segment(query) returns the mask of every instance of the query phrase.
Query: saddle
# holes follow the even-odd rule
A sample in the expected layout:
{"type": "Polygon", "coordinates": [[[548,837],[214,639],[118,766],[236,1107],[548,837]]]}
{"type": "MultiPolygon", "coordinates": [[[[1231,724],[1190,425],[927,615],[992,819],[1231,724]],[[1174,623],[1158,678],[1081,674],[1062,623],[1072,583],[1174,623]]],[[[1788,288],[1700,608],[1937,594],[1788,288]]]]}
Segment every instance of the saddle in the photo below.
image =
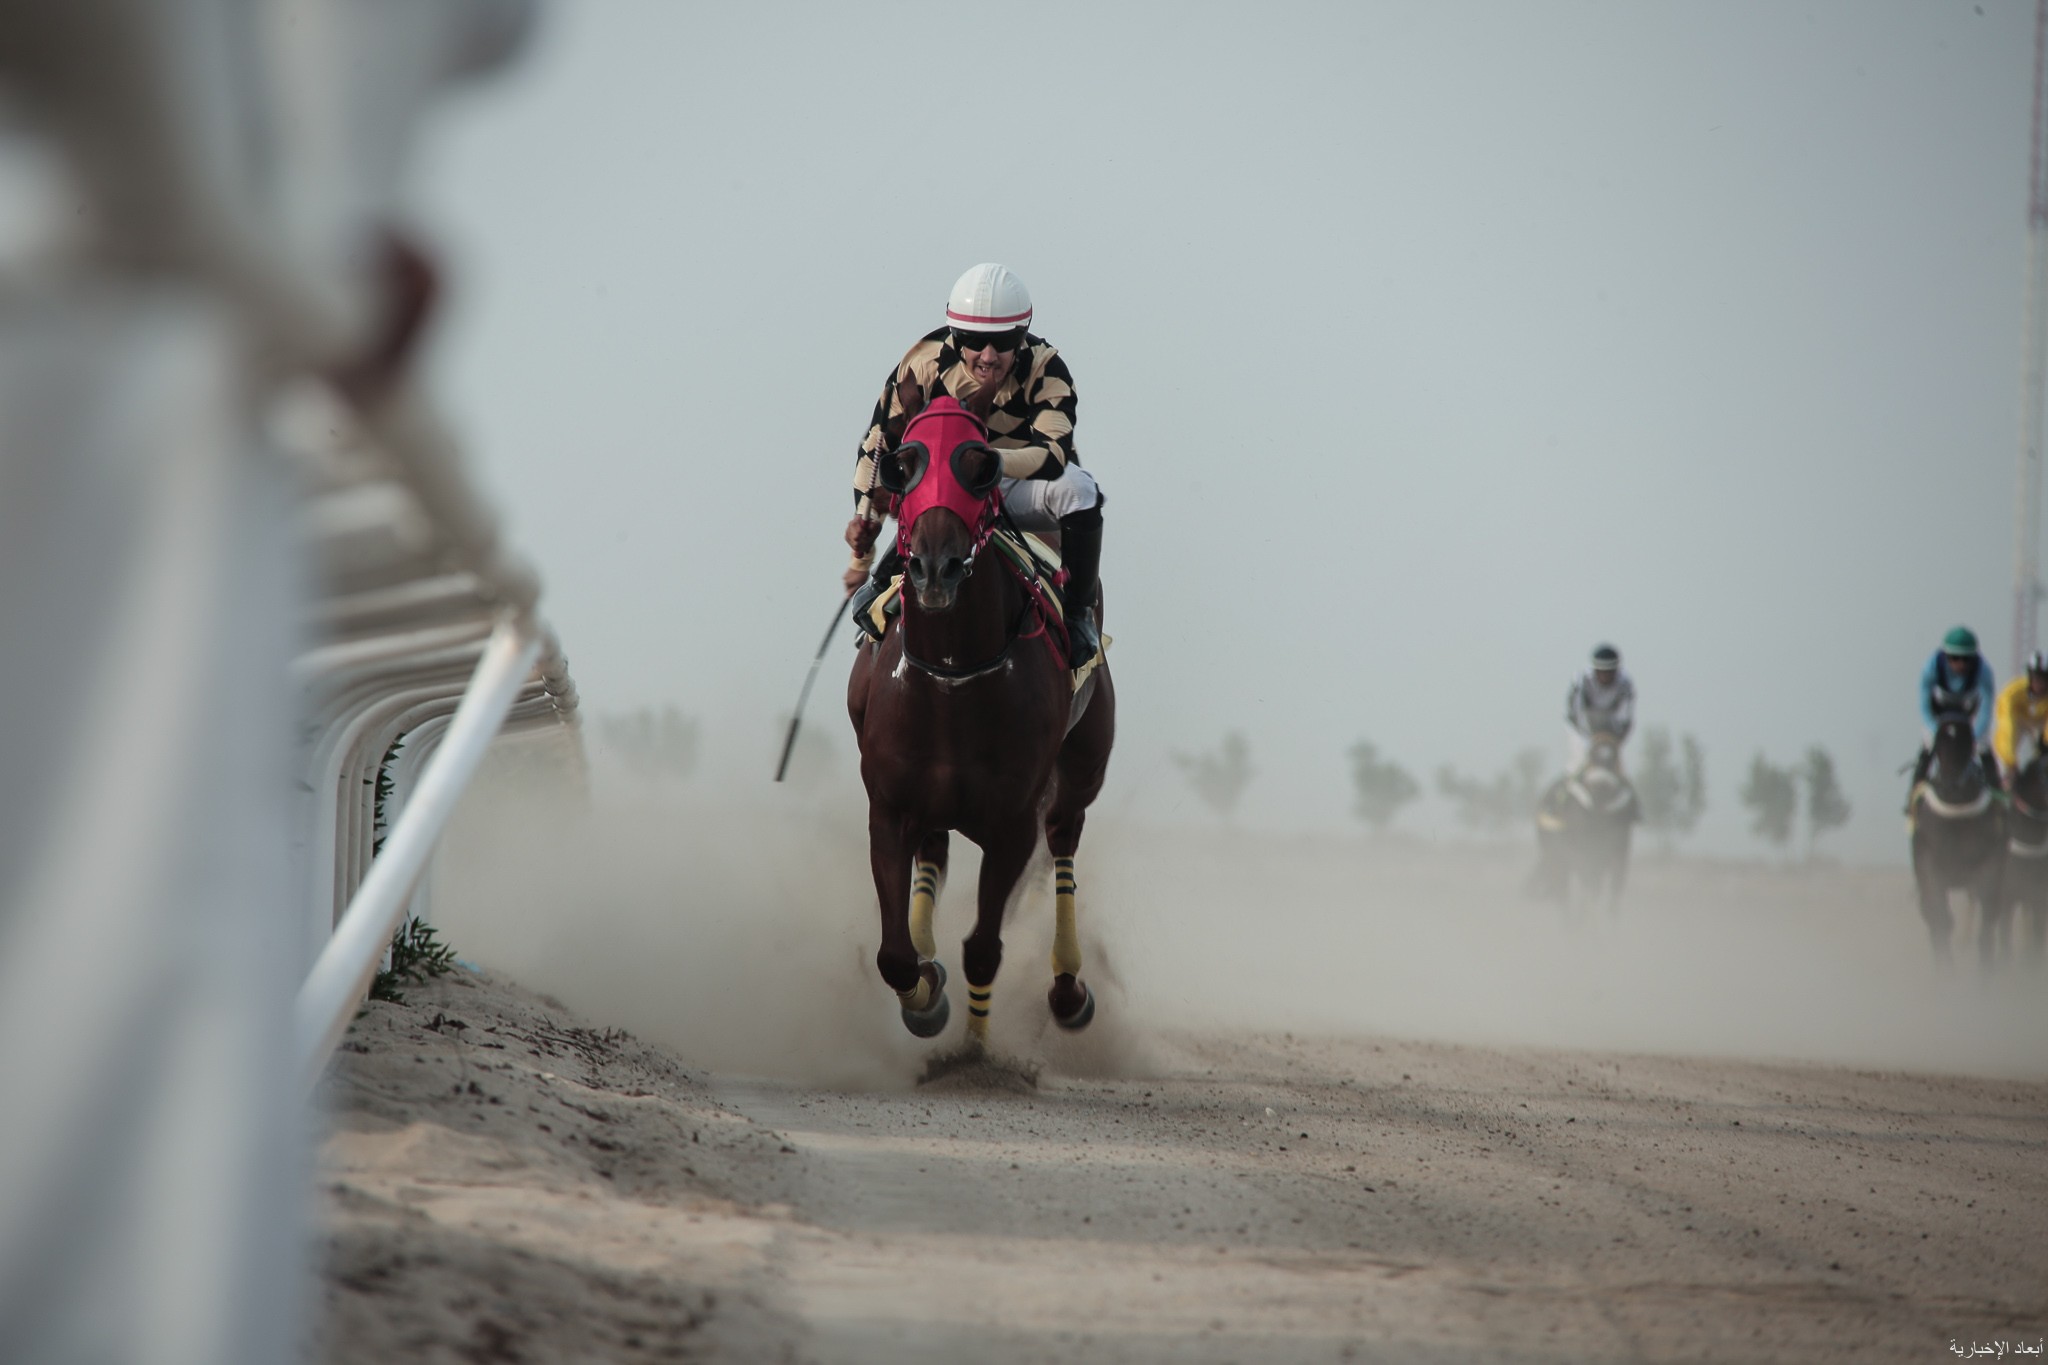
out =
{"type": "MultiPolygon", "coordinates": [[[[1045,633],[1049,647],[1063,664],[1067,661],[1064,604],[1056,585],[1061,581],[1062,565],[1058,551],[1030,532],[1013,532],[1006,526],[995,529],[988,544],[1002,556],[1005,567],[1024,589],[1038,623],[1034,633],[1045,633]]],[[[887,631],[890,620],[900,613],[903,575],[898,573],[869,606],[867,615],[878,637],[887,631]]],[[[1107,656],[1112,637],[1104,633],[1100,653],[1081,668],[1071,672],[1073,690],[1078,693],[1107,656]]],[[[1085,707],[1075,707],[1076,719],[1085,707]]]]}

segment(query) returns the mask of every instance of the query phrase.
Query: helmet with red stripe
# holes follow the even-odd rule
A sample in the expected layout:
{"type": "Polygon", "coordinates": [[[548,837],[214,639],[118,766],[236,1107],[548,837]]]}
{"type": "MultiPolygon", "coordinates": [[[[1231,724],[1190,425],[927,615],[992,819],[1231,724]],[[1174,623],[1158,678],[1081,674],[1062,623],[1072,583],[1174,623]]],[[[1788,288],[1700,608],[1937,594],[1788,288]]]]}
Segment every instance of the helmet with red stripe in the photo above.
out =
{"type": "Polygon", "coordinates": [[[946,312],[946,323],[956,331],[994,333],[1028,327],[1033,313],[1030,297],[1022,281],[1005,266],[993,263],[977,264],[959,277],[949,294],[946,312]]]}

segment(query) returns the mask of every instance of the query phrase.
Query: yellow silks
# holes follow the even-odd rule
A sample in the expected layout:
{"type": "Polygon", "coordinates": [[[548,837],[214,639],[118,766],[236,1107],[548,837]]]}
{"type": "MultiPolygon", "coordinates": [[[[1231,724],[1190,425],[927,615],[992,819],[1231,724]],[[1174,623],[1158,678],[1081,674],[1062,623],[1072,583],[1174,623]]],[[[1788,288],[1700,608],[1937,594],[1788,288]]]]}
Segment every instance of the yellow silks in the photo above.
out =
{"type": "Polygon", "coordinates": [[[2035,697],[2030,690],[2027,676],[2023,674],[2004,685],[1995,703],[1991,746],[2001,762],[2009,771],[2018,766],[2017,743],[2022,736],[2040,737],[2044,724],[2048,724],[2048,695],[2035,697]]]}

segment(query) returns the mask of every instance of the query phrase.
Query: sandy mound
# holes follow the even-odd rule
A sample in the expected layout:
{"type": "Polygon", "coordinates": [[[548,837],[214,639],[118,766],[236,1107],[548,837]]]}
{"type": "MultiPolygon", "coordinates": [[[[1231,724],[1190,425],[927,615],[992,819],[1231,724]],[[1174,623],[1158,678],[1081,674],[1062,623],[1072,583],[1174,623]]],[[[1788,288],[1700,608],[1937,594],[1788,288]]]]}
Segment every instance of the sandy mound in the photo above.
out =
{"type": "Polygon", "coordinates": [[[319,1157],[326,1244],[318,1358],[339,1362],[658,1361],[711,1357],[763,1361],[797,1359],[802,1328],[771,1306],[778,1292],[766,1252],[788,1143],[706,1096],[702,1080],[622,1031],[583,1028],[551,1002],[489,977],[465,974],[407,992],[407,1004],[371,1003],[352,1027],[321,1089],[333,1129],[319,1157]]]}

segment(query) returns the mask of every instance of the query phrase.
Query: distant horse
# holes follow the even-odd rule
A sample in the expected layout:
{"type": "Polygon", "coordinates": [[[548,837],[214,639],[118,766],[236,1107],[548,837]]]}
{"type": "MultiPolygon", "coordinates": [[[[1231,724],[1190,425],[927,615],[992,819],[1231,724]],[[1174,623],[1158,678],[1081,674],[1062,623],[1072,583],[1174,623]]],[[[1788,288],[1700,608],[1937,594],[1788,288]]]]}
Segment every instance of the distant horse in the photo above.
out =
{"type": "Polygon", "coordinates": [[[2037,749],[2031,760],[2017,771],[2010,785],[2011,794],[2007,816],[2007,848],[1998,900],[2001,947],[2008,948],[2015,914],[2024,911],[2028,922],[2027,960],[2042,964],[2048,947],[2048,749],[2037,749]]]}
{"type": "Polygon", "coordinates": [[[1948,902],[1951,890],[1966,890],[1979,910],[1980,956],[1987,966],[1993,958],[1993,939],[1989,929],[1996,912],[2006,856],[2006,809],[1978,753],[1969,717],[1950,713],[1938,721],[1927,778],[1914,789],[1909,802],[1912,859],[1921,910],[1937,960],[1950,959],[1955,919],[1948,902]]]}
{"type": "Polygon", "coordinates": [[[1077,1030],[1092,1021],[1096,1001],[1081,976],[1073,866],[1087,811],[1102,787],[1114,737],[1115,696],[1105,657],[1078,693],[1072,685],[1062,628],[1040,611],[1033,574],[1004,553],[987,553],[1000,515],[1000,459],[980,421],[943,395],[911,421],[900,444],[877,466],[881,487],[894,496],[906,565],[901,618],[879,643],[862,644],[850,676],[848,698],[868,797],[871,864],[882,919],[878,972],[898,995],[905,1026],[918,1037],[935,1037],[947,1023],[946,973],[938,960],[930,919],[946,866],[948,830],[960,831],[983,849],[974,931],[964,940],[961,963],[969,987],[969,1041],[985,1044],[1005,910],[1043,830],[1054,860],[1056,917],[1049,1005],[1055,1024],[1077,1030]]]}
{"type": "Polygon", "coordinates": [[[1536,821],[1540,860],[1528,883],[1532,892],[1558,900],[1569,909],[1574,904],[1573,887],[1575,880],[1586,901],[1605,900],[1610,913],[1617,913],[1627,874],[1633,826],[1640,817],[1636,793],[1619,769],[1618,743],[1611,735],[1595,735],[1582,768],[1553,784],[1538,806],[1536,821]]]}

